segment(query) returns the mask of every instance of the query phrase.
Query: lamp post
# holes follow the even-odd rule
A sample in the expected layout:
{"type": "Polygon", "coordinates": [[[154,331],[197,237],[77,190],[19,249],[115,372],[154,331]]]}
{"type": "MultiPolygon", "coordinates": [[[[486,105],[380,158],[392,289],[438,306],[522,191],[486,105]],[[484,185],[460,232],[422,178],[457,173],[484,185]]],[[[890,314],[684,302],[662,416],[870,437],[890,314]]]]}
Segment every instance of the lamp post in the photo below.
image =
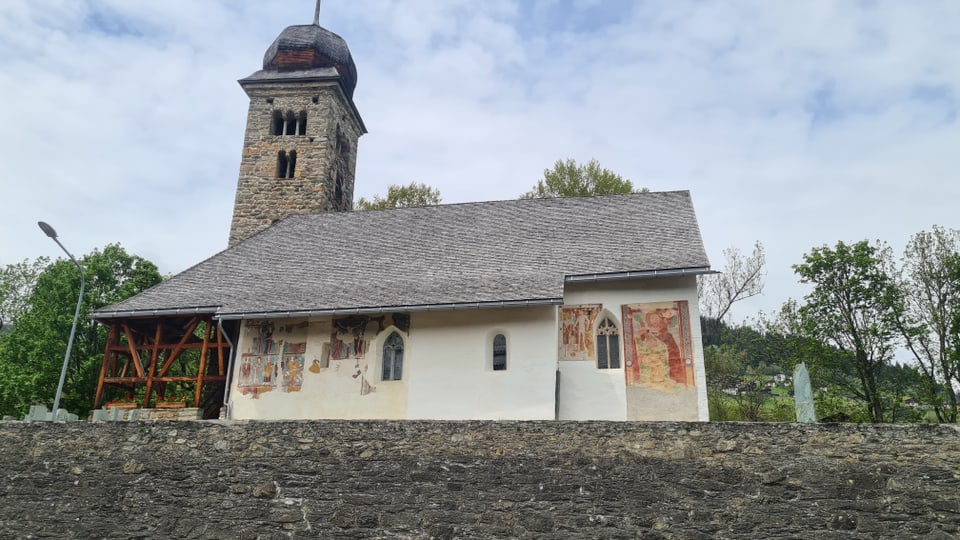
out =
{"type": "Polygon", "coordinates": [[[56,393],[51,416],[51,422],[56,420],[63,388],[67,371],[72,345],[74,339],[84,292],[85,280],[83,269],[74,257],[63,245],[58,239],[56,231],[48,224],[39,220],[38,225],[45,234],[56,242],[59,247],[63,250],[77,267],[80,273],[81,281],[80,291],[71,330],[56,393]]]}

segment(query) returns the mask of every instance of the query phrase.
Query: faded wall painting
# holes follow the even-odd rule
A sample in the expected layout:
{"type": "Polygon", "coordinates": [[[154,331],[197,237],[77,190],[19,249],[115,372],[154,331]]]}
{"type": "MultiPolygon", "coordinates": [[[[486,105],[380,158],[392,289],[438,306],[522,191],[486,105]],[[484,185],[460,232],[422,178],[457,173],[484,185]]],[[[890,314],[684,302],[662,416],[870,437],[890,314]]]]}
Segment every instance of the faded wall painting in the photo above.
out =
{"type": "Polygon", "coordinates": [[[601,305],[585,305],[563,306],[560,311],[560,347],[559,356],[560,360],[574,361],[579,360],[596,361],[596,346],[594,332],[595,321],[601,310],[601,305]]]}
{"type": "Polygon", "coordinates": [[[241,355],[238,367],[238,388],[241,393],[256,398],[263,393],[276,390],[282,392],[298,392],[302,387],[306,341],[306,330],[309,325],[306,321],[277,326],[271,321],[247,321],[243,329],[245,336],[248,340],[249,346],[241,355]]]}
{"type": "Polygon", "coordinates": [[[323,343],[320,357],[313,359],[308,371],[319,374],[327,370],[339,375],[348,375],[356,383],[359,394],[365,396],[376,391],[376,386],[371,383],[371,379],[368,375],[372,362],[380,361],[380,352],[369,350],[371,341],[391,324],[409,336],[410,324],[410,314],[386,314],[377,317],[361,315],[332,319],[329,343],[323,343]]]}
{"type": "MultiPolygon", "coordinates": [[[[330,359],[334,360],[355,359],[363,359],[369,347],[369,339],[365,336],[367,324],[371,321],[369,316],[353,316],[351,317],[333,319],[333,330],[330,340],[330,359]]],[[[381,322],[384,317],[380,317],[381,322]]]]}
{"type": "Polygon", "coordinates": [[[625,373],[627,386],[640,386],[670,391],[680,391],[694,386],[693,352],[690,325],[689,307],[687,301],[652,303],[622,305],[626,354],[625,373]]]}

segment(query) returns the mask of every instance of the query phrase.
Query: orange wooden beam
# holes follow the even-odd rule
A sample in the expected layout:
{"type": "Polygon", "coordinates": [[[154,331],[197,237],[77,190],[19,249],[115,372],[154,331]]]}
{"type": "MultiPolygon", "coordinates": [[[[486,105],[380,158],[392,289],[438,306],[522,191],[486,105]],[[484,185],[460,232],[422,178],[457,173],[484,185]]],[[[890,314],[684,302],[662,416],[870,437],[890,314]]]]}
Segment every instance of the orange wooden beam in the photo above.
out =
{"type": "MultiPolygon", "coordinates": [[[[108,346],[104,351],[104,355],[100,372],[95,396],[94,409],[98,408],[102,400],[104,388],[104,381],[110,360],[111,360],[111,353],[108,346]]],[[[117,338],[116,325],[111,324],[107,340],[108,345],[117,338]]]]}
{"type": "Polygon", "coordinates": [[[139,376],[143,376],[145,375],[143,366],[136,348],[136,344],[132,332],[127,324],[125,322],[123,325],[124,332],[127,338],[127,343],[134,365],[136,371],[139,376]]]}
{"type": "Polygon", "coordinates": [[[209,321],[205,325],[203,341],[203,347],[201,350],[200,359],[194,401],[194,407],[199,407],[200,403],[203,384],[203,376],[205,376],[207,356],[209,351],[208,346],[211,330],[211,325],[209,321]]]}
{"type": "Polygon", "coordinates": [[[188,324],[184,333],[180,340],[174,348],[172,352],[167,356],[166,360],[157,374],[164,377],[174,362],[182,352],[186,343],[192,335],[198,325],[202,320],[198,317],[194,317],[188,324]]]}
{"type": "Polygon", "coordinates": [[[145,408],[150,408],[152,398],[151,394],[153,390],[153,378],[155,374],[159,356],[160,344],[160,340],[162,335],[163,319],[156,319],[156,326],[155,337],[151,353],[149,368],[147,376],[146,386],[143,404],[145,408]]]}

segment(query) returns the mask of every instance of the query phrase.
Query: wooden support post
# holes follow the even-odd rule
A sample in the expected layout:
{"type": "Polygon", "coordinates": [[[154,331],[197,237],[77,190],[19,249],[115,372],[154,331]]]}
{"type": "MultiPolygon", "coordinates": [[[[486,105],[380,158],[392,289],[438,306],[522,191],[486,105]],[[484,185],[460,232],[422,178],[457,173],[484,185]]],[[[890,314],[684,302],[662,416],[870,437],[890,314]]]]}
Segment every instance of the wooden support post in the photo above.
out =
{"type": "Polygon", "coordinates": [[[163,319],[156,319],[156,326],[155,338],[152,349],[148,373],[144,398],[144,408],[150,408],[151,400],[151,393],[153,389],[153,379],[158,361],[160,343],[162,334],[163,319]]]}
{"type": "Polygon", "coordinates": [[[194,317],[188,324],[184,331],[184,334],[178,343],[172,351],[167,357],[164,364],[158,373],[161,376],[165,376],[173,363],[181,353],[201,320],[199,317],[194,317]]]}
{"type": "Polygon", "coordinates": [[[104,355],[100,372],[95,396],[94,409],[99,408],[102,400],[104,388],[104,381],[112,353],[110,347],[117,338],[117,326],[115,323],[110,325],[107,341],[107,347],[105,347],[104,355]]]}
{"type": "Polygon", "coordinates": [[[216,332],[217,340],[218,366],[218,375],[223,376],[225,375],[225,371],[224,364],[225,361],[224,356],[224,350],[223,335],[222,328],[217,324],[217,334],[216,332]]]}
{"type": "Polygon", "coordinates": [[[209,318],[205,325],[203,342],[200,355],[200,360],[195,393],[194,407],[199,407],[200,403],[201,397],[207,362],[209,340],[211,332],[211,326],[209,318]]]}
{"type": "Polygon", "coordinates": [[[145,376],[143,365],[139,356],[133,335],[128,325],[124,323],[123,326],[124,332],[127,338],[128,345],[134,365],[138,375],[141,377],[145,376]]]}

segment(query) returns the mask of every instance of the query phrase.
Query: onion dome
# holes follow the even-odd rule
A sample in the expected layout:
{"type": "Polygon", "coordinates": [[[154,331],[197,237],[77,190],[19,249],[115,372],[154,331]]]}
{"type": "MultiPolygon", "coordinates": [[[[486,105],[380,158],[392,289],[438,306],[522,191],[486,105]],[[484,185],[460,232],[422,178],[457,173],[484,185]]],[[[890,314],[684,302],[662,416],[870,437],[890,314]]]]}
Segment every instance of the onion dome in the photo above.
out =
{"type": "Polygon", "coordinates": [[[296,25],[285,28],[268,49],[264,57],[263,66],[264,71],[283,72],[310,71],[332,67],[339,74],[341,85],[346,95],[352,99],[357,79],[356,67],[346,43],[340,36],[317,25],[296,25]]]}

